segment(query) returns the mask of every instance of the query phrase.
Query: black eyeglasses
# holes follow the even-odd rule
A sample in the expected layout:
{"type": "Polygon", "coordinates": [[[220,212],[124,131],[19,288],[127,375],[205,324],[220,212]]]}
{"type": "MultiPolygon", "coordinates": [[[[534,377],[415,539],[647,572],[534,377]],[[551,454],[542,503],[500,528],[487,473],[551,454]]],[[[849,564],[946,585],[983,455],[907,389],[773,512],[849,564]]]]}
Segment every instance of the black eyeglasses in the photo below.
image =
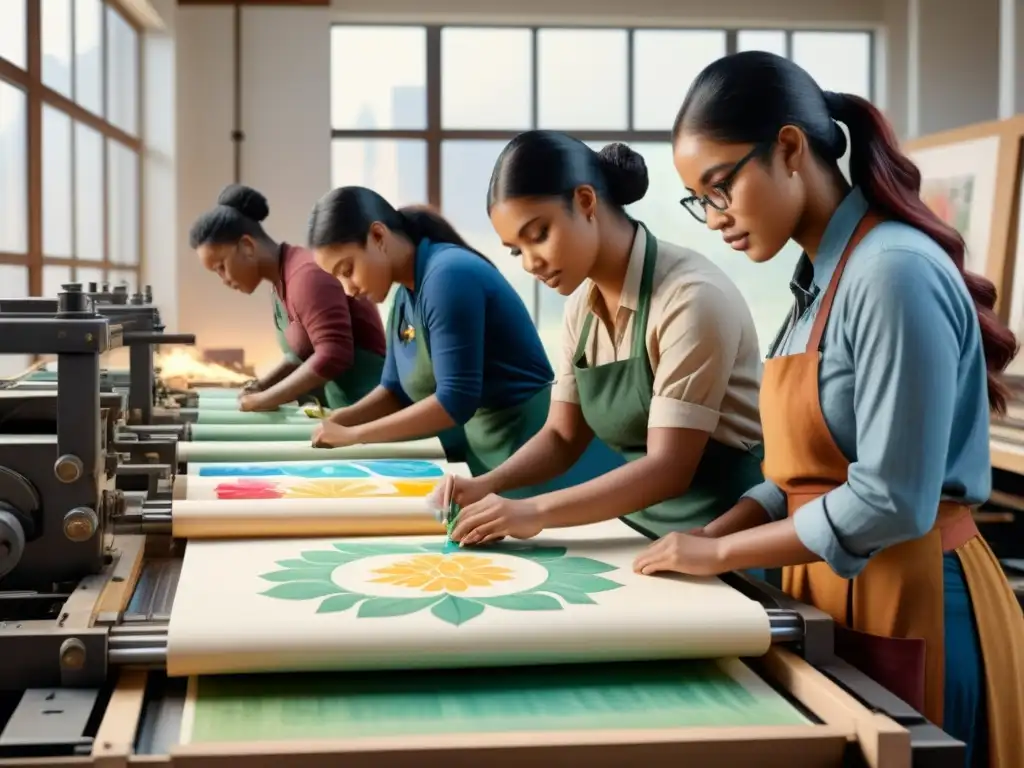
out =
{"type": "Polygon", "coordinates": [[[738,161],[723,179],[711,186],[707,194],[700,196],[693,195],[680,200],[680,204],[698,221],[702,223],[707,223],[707,207],[710,206],[720,212],[726,211],[731,203],[730,189],[739,173],[750,160],[770,149],[774,142],[768,142],[757,145],[738,161]]]}

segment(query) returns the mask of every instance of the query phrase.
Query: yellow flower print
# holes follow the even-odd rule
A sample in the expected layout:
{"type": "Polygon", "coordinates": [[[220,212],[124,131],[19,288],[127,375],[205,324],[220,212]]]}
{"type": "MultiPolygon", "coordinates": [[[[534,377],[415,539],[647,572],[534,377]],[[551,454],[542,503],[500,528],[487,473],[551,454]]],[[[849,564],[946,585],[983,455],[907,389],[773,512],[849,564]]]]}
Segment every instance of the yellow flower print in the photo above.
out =
{"type": "Polygon", "coordinates": [[[425,592],[436,592],[461,593],[472,587],[487,587],[497,582],[509,581],[515,576],[512,570],[494,564],[491,558],[460,554],[453,555],[427,554],[413,557],[373,571],[381,576],[371,581],[416,589],[425,592]]]}
{"type": "Polygon", "coordinates": [[[283,498],[358,498],[395,496],[406,497],[426,497],[433,489],[436,483],[432,481],[401,481],[330,479],[319,479],[297,482],[283,489],[283,498]]]}

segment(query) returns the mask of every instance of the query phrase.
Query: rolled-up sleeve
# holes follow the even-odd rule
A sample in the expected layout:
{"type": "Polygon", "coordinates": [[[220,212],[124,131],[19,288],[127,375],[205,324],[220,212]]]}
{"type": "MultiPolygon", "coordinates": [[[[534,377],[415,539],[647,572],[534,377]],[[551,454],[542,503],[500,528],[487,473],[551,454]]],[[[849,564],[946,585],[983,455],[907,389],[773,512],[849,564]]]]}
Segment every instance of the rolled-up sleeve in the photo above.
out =
{"type": "Polygon", "coordinates": [[[588,312],[586,302],[581,299],[589,294],[588,285],[569,298],[564,309],[560,353],[556,371],[555,383],[552,389],[552,400],[556,401],[579,404],[580,400],[575,374],[575,358],[582,324],[588,312]]]}
{"type": "Polygon", "coordinates": [[[678,287],[665,301],[659,317],[651,317],[657,336],[657,357],[648,427],[690,429],[711,433],[718,427],[721,405],[734,368],[742,333],[742,323],[737,313],[746,309],[731,304],[719,288],[707,283],[694,283],[678,287]]]}
{"type": "Polygon", "coordinates": [[[471,273],[467,274],[457,262],[434,269],[422,282],[420,303],[423,319],[430,341],[430,353],[437,385],[435,395],[443,408],[456,424],[465,424],[479,408],[483,390],[485,338],[486,287],[471,273]]]}
{"type": "Polygon", "coordinates": [[[354,359],[354,339],[348,298],[339,282],[331,276],[313,265],[299,269],[288,281],[287,289],[298,320],[303,327],[313,348],[313,353],[307,360],[313,371],[323,379],[331,380],[336,378],[352,366],[354,359]]]}
{"type": "Polygon", "coordinates": [[[843,578],[854,578],[880,549],[924,535],[933,526],[941,496],[956,397],[961,339],[972,321],[959,301],[956,277],[914,250],[892,250],[869,255],[847,287],[846,343],[850,345],[855,370],[853,399],[857,458],[849,467],[847,482],[795,512],[794,524],[800,540],[843,578]]]}
{"type": "Polygon", "coordinates": [[[753,487],[743,494],[743,498],[748,498],[758,503],[766,512],[772,521],[783,520],[787,515],[788,510],[786,494],[773,481],[766,480],[753,487]]]}

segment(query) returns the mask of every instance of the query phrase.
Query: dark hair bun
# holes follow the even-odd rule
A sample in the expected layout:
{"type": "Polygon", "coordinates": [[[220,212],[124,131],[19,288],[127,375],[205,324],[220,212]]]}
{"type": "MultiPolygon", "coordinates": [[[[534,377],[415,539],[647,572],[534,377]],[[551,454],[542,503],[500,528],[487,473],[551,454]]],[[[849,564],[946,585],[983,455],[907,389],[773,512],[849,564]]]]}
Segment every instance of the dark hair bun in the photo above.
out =
{"type": "Polygon", "coordinates": [[[217,201],[218,205],[229,207],[237,211],[247,218],[257,223],[262,222],[269,216],[269,205],[265,197],[260,192],[243,185],[233,184],[226,187],[220,194],[217,201]]]}
{"type": "Polygon", "coordinates": [[[615,204],[625,206],[641,200],[645,195],[649,186],[649,176],[644,157],[623,143],[614,143],[606,146],[597,154],[607,182],[609,194],[615,204]]]}

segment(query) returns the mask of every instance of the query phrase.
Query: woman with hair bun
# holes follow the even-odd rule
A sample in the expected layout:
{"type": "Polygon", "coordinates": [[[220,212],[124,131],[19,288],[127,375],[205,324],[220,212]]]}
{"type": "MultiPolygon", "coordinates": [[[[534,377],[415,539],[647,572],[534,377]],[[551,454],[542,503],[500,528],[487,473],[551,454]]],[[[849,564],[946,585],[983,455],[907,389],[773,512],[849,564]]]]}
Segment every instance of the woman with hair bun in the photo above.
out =
{"type": "Polygon", "coordinates": [[[314,397],[329,408],[340,408],[360,399],[378,384],[384,364],[385,342],[383,327],[377,308],[367,301],[348,298],[339,283],[318,269],[307,249],[273,241],[260,224],[269,216],[269,206],[263,195],[247,186],[231,185],[222,190],[215,207],[198,218],[190,230],[190,247],[196,250],[205,267],[232,289],[250,295],[264,282],[272,285],[275,328],[284,359],[270,372],[247,386],[238,403],[242,411],[269,411],[296,399],[314,397]]]}
{"type": "Polygon", "coordinates": [[[747,52],[722,58],[707,67],[693,83],[673,126],[674,164],[689,194],[682,202],[687,211],[756,263],[768,262],[792,239],[804,249],[791,284],[796,306],[772,345],[761,388],[766,480],[698,535],[676,534],[652,545],[634,564],[637,571],[708,575],[741,568],[784,567],[784,589],[832,615],[837,624],[836,651],[968,746],[968,765],[1024,767],[1024,618],[999,564],[975,526],[971,510],[988,499],[991,488],[989,410],[1003,411],[1007,393],[998,376],[1016,352],[1016,339],[993,311],[996,289],[986,278],[964,272],[964,240],[922,203],[920,171],[900,150],[891,125],[872,104],[854,95],[824,92],[799,65],[771,53],[747,52]],[[850,183],[836,164],[848,147],[840,122],[849,131],[850,183]]]}
{"type": "Polygon", "coordinates": [[[509,460],[490,473],[472,479],[446,478],[443,496],[463,507],[452,537],[464,545],[481,544],[507,536],[530,538],[546,528],[580,525],[618,518],[652,538],[705,525],[733,505],[743,492],[760,482],[761,437],[757,406],[760,354],[752,316],[740,293],[723,271],[696,252],[659,240],[622,208],[643,198],[649,182],[643,157],[623,144],[611,144],[598,153],[576,139],[558,132],[530,131],[515,138],[500,155],[490,182],[488,208],[493,227],[524,269],[569,300],[565,312],[563,341],[551,411],[542,430],[509,460]],[[579,486],[524,500],[502,497],[519,486],[541,482],[571,464],[596,435],[624,459],[621,466],[579,486]]]}
{"type": "MultiPolygon", "coordinates": [[[[324,447],[396,441],[438,435],[449,461],[466,462],[474,475],[485,474],[501,464],[542,427],[548,412],[553,374],[532,318],[515,290],[488,259],[468,245],[447,220],[426,205],[397,209],[373,190],[352,186],[333,190],[315,204],[309,223],[308,242],[322,271],[341,283],[348,294],[383,304],[393,288],[397,288],[387,324],[388,351],[384,370],[377,387],[359,402],[335,412],[314,434],[314,444],[324,447]]],[[[613,457],[596,442],[592,449],[538,486],[519,489],[524,495],[574,484],[608,467],[613,457]]]]}

